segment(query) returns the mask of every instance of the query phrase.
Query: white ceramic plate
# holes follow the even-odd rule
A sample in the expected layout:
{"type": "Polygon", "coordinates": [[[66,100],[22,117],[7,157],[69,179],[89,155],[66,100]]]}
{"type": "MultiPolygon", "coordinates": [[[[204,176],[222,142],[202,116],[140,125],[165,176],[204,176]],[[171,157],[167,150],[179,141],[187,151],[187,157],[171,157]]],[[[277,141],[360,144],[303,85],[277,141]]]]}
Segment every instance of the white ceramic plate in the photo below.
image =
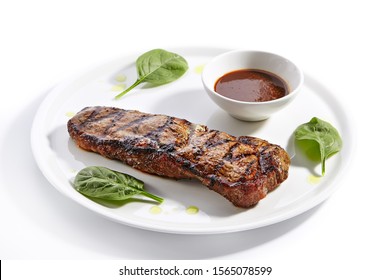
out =
{"type": "Polygon", "coordinates": [[[182,77],[173,83],[157,87],[141,85],[120,100],[113,100],[123,85],[129,86],[136,78],[135,60],[141,53],[118,59],[100,66],[61,84],[50,93],[40,106],[33,123],[31,139],[33,151],[37,164],[51,184],[65,195],[89,209],[115,221],[131,226],[150,230],[173,233],[198,234],[225,233],[253,229],[282,221],[297,215],[317,205],[328,197],[339,184],[339,180],[350,159],[352,143],[351,125],[342,106],[333,94],[315,80],[306,74],[304,87],[294,102],[281,112],[262,122],[242,122],[231,117],[214,105],[203,89],[200,75],[203,65],[213,57],[227,50],[208,48],[184,48],[169,50],[181,54],[189,62],[189,71],[182,77]],[[68,135],[66,125],[69,118],[84,107],[95,105],[117,106],[126,109],[136,109],[144,112],[165,114],[187,119],[191,122],[205,124],[212,128],[225,131],[234,135],[250,135],[262,138],[285,147],[293,157],[288,179],[281,186],[271,193],[255,207],[247,210],[234,207],[229,201],[195,181],[176,181],[142,173],[119,162],[106,159],[96,154],[78,149],[68,135]],[[89,165],[100,165],[130,174],[144,181],[147,190],[166,199],[159,207],[151,203],[133,202],[122,205],[108,205],[100,204],[87,198],[75,191],[71,183],[79,170],[89,165]],[[291,136],[297,126],[310,120],[314,115],[332,123],[341,133],[344,143],[343,151],[327,161],[326,176],[322,178],[315,177],[321,167],[307,161],[297,153],[295,157],[291,136]],[[185,210],[191,206],[199,207],[199,212],[194,215],[185,210]]]}

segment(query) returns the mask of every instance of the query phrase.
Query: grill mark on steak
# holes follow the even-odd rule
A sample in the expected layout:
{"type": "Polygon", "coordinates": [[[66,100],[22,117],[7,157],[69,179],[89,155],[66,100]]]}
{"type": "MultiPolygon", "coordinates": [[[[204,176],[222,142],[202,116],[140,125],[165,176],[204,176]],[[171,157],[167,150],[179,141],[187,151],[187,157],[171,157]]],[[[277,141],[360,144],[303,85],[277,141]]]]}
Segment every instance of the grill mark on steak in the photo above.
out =
{"type": "Polygon", "coordinates": [[[138,125],[150,118],[153,116],[151,116],[142,115],[137,118],[126,123],[125,125],[120,126],[119,125],[115,131],[112,131],[112,133],[117,132],[124,131],[128,129],[129,128],[135,128],[136,130],[137,126],[135,125],[138,125]]]}
{"type": "Polygon", "coordinates": [[[117,121],[118,123],[125,114],[124,112],[118,112],[118,114],[116,114],[112,120],[110,125],[108,125],[104,131],[105,136],[106,135],[110,133],[110,130],[113,130],[114,127],[116,127],[117,121]]]}
{"type": "Polygon", "coordinates": [[[288,176],[288,171],[290,160],[286,152],[280,147],[261,139],[248,136],[235,137],[224,132],[213,130],[209,130],[206,126],[194,124],[182,119],[161,115],[155,115],[109,107],[88,107],[81,111],[68,121],[68,130],[71,137],[78,146],[86,150],[95,152],[111,159],[116,159],[142,171],[150,173],[177,179],[188,178],[198,179],[204,185],[222,195],[238,207],[251,207],[282,183],[288,176]]]}
{"type": "MultiPolygon", "coordinates": [[[[215,173],[218,173],[221,169],[226,163],[224,162],[231,160],[232,158],[232,150],[236,148],[238,144],[239,143],[234,143],[232,147],[231,145],[227,151],[226,151],[225,155],[222,156],[222,160],[217,164],[215,169],[215,173]]],[[[222,144],[223,142],[221,141],[218,143],[222,144]]],[[[225,144],[227,142],[226,140],[225,144]]],[[[217,146],[216,144],[215,148],[217,146]]]]}
{"type": "Polygon", "coordinates": [[[165,123],[157,127],[156,129],[152,130],[143,136],[147,138],[153,139],[155,141],[159,144],[161,145],[162,144],[159,140],[159,137],[162,132],[166,129],[169,128],[169,125],[172,125],[173,121],[172,122],[172,117],[168,117],[165,122],[165,123]]]}
{"type": "Polygon", "coordinates": [[[88,115],[88,116],[82,124],[83,126],[88,124],[97,120],[101,121],[105,119],[108,119],[113,116],[117,116],[119,114],[116,112],[111,112],[105,115],[101,116],[98,115],[104,111],[102,109],[98,109],[93,111],[92,111],[90,115],[88,115]]]}

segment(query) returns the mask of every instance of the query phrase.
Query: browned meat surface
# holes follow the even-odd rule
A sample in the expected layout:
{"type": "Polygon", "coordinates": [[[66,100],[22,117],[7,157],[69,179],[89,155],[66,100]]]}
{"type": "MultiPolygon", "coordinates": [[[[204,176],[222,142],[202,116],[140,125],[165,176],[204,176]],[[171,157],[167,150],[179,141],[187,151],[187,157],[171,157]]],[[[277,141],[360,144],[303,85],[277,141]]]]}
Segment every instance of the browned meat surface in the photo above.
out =
{"type": "Polygon", "coordinates": [[[126,110],[109,107],[87,107],[68,121],[68,132],[80,148],[95,152],[111,159],[116,159],[145,172],[178,179],[191,178],[197,179],[204,185],[222,195],[236,206],[247,208],[252,206],[287,179],[290,159],[285,150],[264,140],[247,136],[235,137],[223,132],[209,129],[205,126],[191,123],[186,120],[164,115],[154,115],[131,110],[126,110]]]}

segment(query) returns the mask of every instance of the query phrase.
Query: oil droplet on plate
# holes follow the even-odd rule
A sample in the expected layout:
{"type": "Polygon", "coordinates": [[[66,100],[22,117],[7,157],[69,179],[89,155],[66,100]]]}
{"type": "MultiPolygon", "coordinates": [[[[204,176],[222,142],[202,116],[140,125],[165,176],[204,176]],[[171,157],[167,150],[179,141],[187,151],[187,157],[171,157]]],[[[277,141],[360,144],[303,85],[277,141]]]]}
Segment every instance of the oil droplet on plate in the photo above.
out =
{"type": "Polygon", "coordinates": [[[201,65],[199,65],[194,68],[194,72],[197,74],[201,74],[203,71],[205,65],[203,64],[201,65]]]}
{"type": "Polygon", "coordinates": [[[116,81],[122,83],[126,81],[127,77],[123,74],[118,74],[115,78],[116,81]]]}
{"type": "Polygon", "coordinates": [[[75,114],[74,112],[66,112],[65,115],[70,118],[71,118],[76,115],[75,114]]]}
{"type": "Polygon", "coordinates": [[[186,208],[186,213],[192,215],[197,214],[199,212],[199,208],[195,206],[190,206],[186,208]]]}
{"type": "Polygon", "coordinates": [[[162,208],[158,206],[152,206],[149,210],[150,213],[156,215],[161,213],[162,212],[162,208]]]}
{"type": "Polygon", "coordinates": [[[321,176],[317,176],[310,174],[307,178],[307,180],[310,184],[314,185],[319,183],[320,182],[322,177],[321,176]]]}
{"type": "Polygon", "coordinates": [[[126,88],[126,84],[116,84],[118,85],[113,85],[111,89],[113,91],[124,91],[126,88]]]}

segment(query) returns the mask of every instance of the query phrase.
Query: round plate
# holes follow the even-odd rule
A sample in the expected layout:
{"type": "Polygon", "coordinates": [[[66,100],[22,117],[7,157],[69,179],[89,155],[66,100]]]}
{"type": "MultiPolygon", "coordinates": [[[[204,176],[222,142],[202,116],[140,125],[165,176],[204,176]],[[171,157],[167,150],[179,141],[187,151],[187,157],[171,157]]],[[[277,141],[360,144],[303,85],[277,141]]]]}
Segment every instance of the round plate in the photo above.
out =
{"type": "Polygon", "coordinates": [[[262,122],[242,122],[231,117],[212,103],[203,89],[200,75],[203,67],[211,58],[228,50],[209,48],[183,48],[170,50],[183,56],[189,62],[189,69],[185,75],[176,81],[166,85],[155,87],[145,84],[138,86],[120,100],[113,99],[122,89],[133,83],[137,78],[135,62],[140,53],[114,60],[63,83],[50,92],[38,109],[32,128],[31,140],[34,156],[41,171],[51,184],[68,197],[89,209],[115,221],[134,227],[163,232],[187,234],[201,234],[224,233],[253,229],[282,221],[297,215],[317,205],[324,200],[335,190],[351,156],[352,144],[351,126],[344,109],[334,95],[316,80],[306,74],[304,87],[293,103],[281,112],[262,122]],[[134,109],[149,113],[169,115],[186,119],[194,123],[205,124],[209,127],[227,132],[233,135],[249,135],[261,138],[284,147],[292,157],[292,161],[288,179],[251,209],[242,209],[235,207],[221,196],[195,181],[183,180],[173,180],[143,173],[116,161],[106,159],[96,154],[79,149],[70,138],[67,131],[67,120],[82,108],[96,105],[112,106],[128,109],[134,109]],[[165,198],[164,204],[157,205],[147,201],[136,201],[119,204],[111,204],[89,199],[75,191],[72,184],[75,176],[80,169],[93,165],[99,165],[130,174],[144,181],[146,190],[165,198]],[[315,116],[330,122],[339,130],[344,142],[344,150],[327,160],[326,173],[325,177],[319,177],[320,166],[308,161],[299,153],[295,154],[292,134],[297,126],[308,121],[315,116]],[[197,207],[199,212],[187,210],[193,206],[197,207]]]}

